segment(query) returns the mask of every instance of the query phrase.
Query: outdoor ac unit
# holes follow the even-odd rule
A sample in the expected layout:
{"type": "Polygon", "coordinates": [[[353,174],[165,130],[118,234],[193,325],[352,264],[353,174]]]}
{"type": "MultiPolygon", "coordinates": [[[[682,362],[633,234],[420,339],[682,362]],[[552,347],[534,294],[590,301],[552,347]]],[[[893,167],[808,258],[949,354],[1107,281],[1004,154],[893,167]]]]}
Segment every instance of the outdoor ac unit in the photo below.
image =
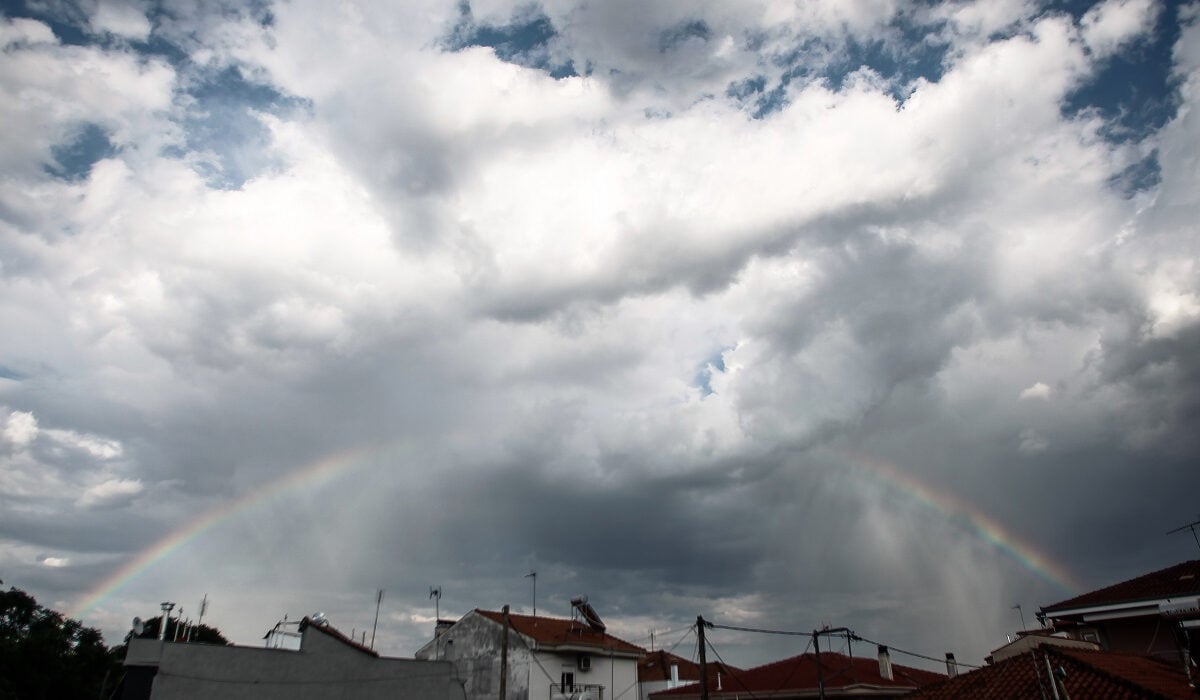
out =
{"type": "Polygon", "coordinates": [[[580,654],[577,658],[577,666],[580,671],[590,671],[591,667],[591,656],[588,654],[580,654]]]}

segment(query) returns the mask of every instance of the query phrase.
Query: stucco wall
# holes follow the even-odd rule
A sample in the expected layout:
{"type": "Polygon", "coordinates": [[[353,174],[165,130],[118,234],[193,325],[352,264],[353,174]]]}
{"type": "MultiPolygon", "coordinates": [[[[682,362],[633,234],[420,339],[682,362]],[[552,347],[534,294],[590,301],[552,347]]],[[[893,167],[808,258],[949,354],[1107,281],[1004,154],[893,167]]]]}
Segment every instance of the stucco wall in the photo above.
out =
{"type": "MultiPolygon", "coordinates": [[[[500,652],[503,642],[503,627],[473,612],[465,616],[439,639],[437,645],[429,644],[417,652],[417,658],[433,658],[436,653],[440,653],[440,658],[453,664],[456,676],[463,684],[467,700],[494,700],[498,697],[501,662],[500,652]]],[[[531,655],[516,631],[510,629],[508,661],[509,669],[506,697],[510,700],[530,700],[529,690],[531,655]]]]}
{"type": "Polygon", "coordinates": [[[161,647],[156,640],[131,640],[126,665],[150,667],[157,661],[157,671],[152,684],[152,700],[198,700],[202,698],[308,700],[334,697],[355,700],[404,697],[434,700],[464,700],[462,686],[454,680],[450,663],[408,659],[378,658],[353,649],[316,631],[306,630],[305,647],[300,651],[198,644],[166,644],[161,647]]]}

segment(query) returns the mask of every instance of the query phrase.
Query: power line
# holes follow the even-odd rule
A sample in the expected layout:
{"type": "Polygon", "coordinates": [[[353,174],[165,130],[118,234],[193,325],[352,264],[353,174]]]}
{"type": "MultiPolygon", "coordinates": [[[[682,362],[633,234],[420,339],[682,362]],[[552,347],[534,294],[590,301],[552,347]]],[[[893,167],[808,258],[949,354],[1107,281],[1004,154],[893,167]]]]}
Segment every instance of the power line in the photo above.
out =
{"type": "MultiPolygon", "coordinates": [[[[793,636],[812,636],[812,631],[807,632],[744,627],[707,622],[707,626],[711,628],[766,634],[793,636]]],[[[885,645],[881,643],[861,636],[851,630],[849,634],[852,640],[859,641],[880,646],[887,646],[889,650],[902,654],[939,663],[944,663],[945,659],[906,650],[890,645],[885,645]]],[[[981,668],[981,666],[958,661],[956,665],[976,669],[981,668]]]]}
{"type": "MultiPolygon", "coordinates": [[[[853,638],[856,640],[879,646],[886,646],[890,651],[939,663],[946,663],[946,658],[939,658],[915,652],[905,650],[891,645],[887,645],[853,634],[853,638]]],[[[982,666],[956,661],[956,665],[961,666],[965,666],[974,669],[982,668],[982,666]]]]}
{"type": "Polygon", "coordinates": [[[794,636],[811,636],[811,631],[802,632],[753,628],[718,624],[709,622],[708,627],[713,628],[756,633],[794,636]]]}

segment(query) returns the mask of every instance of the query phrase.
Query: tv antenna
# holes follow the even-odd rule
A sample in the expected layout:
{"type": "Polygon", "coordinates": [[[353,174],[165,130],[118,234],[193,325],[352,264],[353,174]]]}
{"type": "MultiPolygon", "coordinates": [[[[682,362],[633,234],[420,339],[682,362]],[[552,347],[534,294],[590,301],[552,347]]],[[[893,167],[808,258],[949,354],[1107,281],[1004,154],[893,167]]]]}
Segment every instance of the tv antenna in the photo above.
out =
{"type": "Polygon", "coordinates": [[[383,589],[377,589],[375,617],[372,629],[370,649],[373,651],[380,608],[384,592],[383,589]]]}
{"type": "Polygon", "coordinates": [[[1190,530],[1195,538],[1198,547],[1200,547],[1200,535],[1197,534],[1197,528],[1200,527],[1200,519],[1183,526],[1179,527],[1168,532],[1165,534],[1173,534],[1181,532],[1185,530],[1190,530]]]}
{"type": "Polygon", "coordinates": [[[435,599],[435,625],[440,619],[440,599],[442,596],[442,590],[440,586],[431,586],[429,590],[429,596],[431,599],[435,599]]]}
{"type": "Polygon", "coordinates": [[[525,578],[532,578],[533,608],[533,616],[535,619],[535,626],[536,624],[536,586],[537,574],[536,570],[531,570],[527,575],[526,573],[525,578]]]}

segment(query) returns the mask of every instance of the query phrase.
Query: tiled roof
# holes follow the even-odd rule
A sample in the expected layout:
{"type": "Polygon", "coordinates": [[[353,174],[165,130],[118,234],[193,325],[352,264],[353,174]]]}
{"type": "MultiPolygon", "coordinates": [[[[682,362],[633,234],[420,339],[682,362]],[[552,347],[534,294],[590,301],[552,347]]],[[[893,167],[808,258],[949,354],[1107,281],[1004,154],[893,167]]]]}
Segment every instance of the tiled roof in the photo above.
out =
{"type": "Polygon", "coordinates": [[[1189,685],[1182,668],[1176,668],[1154,659],[1138,655],[1050,646],[1046,645],[921,690],[907,697],[931,700],[948,700],[956,698],[973,698],[979,700],[1024,700],[1028,698],[1055,697],[1046,664],[1057,672],[1061,668],[1061,687],[1069,697],[1109,700],[1131,700],[1145,698],[1189,700],[1200,698],[1189,685]]]}
{"type": "Polygon", "coordinates": [[[306,616],[301,622],[298,628],[300,632],[310,627],[359,651],[363,652],[372,656],[379,657],[379,654],[372,649],[355,641],[327,623],[328,622],[317,622],[306,616]]]}
{"type": "MultiPolygon", "coordinates": [[[[678,678],[682,681],[689,681],[698,682],[700,678],[700,669],[699,664],[664,650],[655,650],[647,653],[638,663],[638,680],[642,682],[665,681],[670,679],[670,668],[673,663],[678,665],[678,678]]],[[[710,680],[715,681],[717,671],[721,672],[726,678],[732,673],[744,673],[741,669],[718,663],[709,663],[710,671],[710,680]]]]}
{"type": "MultiPolygon", "coordinates": [[[[537,617],[509,613],[510,626],[521,634],[534,640],[540,645],[548,647],[563,646],[582,646],[595,647],[600,650],[639,655],[645,655],[645,649],[603,632],[596,630],[581,622],[561,618],[537,617]]],[[[475,609],[475,613],[502,625],[505,615],[501,612],[475,609]]]]}
{"type": "MultiPolygon", "coordinates": [[[[818,688],[818,674],[815,654],[807,653],[740,672],[734,672],[722,680],[722,690],[718,692],[710,686],[710,697],[736,696],[740,697],[754,693],[773,694],[818,688]]],[[[945,675],[908,667],[893,663],[893,680],[887,680],[880,675],[877,658],[852,657],[832,652],[823,652],[821,656],[822,681],[827,690],[866,686],[874,688],[903,690],[918,688],[943,680],[945,675]]],[[[699,693],[696,685],[652,693],[652,697],[665,700],[682,696],[693,696],[699,693]]]]}
{"type": "Polygon", "coordinates": [[[1200,560],[1192,560],[1150,573],[1041,608],[1043,612],[1050,613],[1077,608],[1133,602],[1155,600],[1165,598],[1200,595],[1200,560]]]}

